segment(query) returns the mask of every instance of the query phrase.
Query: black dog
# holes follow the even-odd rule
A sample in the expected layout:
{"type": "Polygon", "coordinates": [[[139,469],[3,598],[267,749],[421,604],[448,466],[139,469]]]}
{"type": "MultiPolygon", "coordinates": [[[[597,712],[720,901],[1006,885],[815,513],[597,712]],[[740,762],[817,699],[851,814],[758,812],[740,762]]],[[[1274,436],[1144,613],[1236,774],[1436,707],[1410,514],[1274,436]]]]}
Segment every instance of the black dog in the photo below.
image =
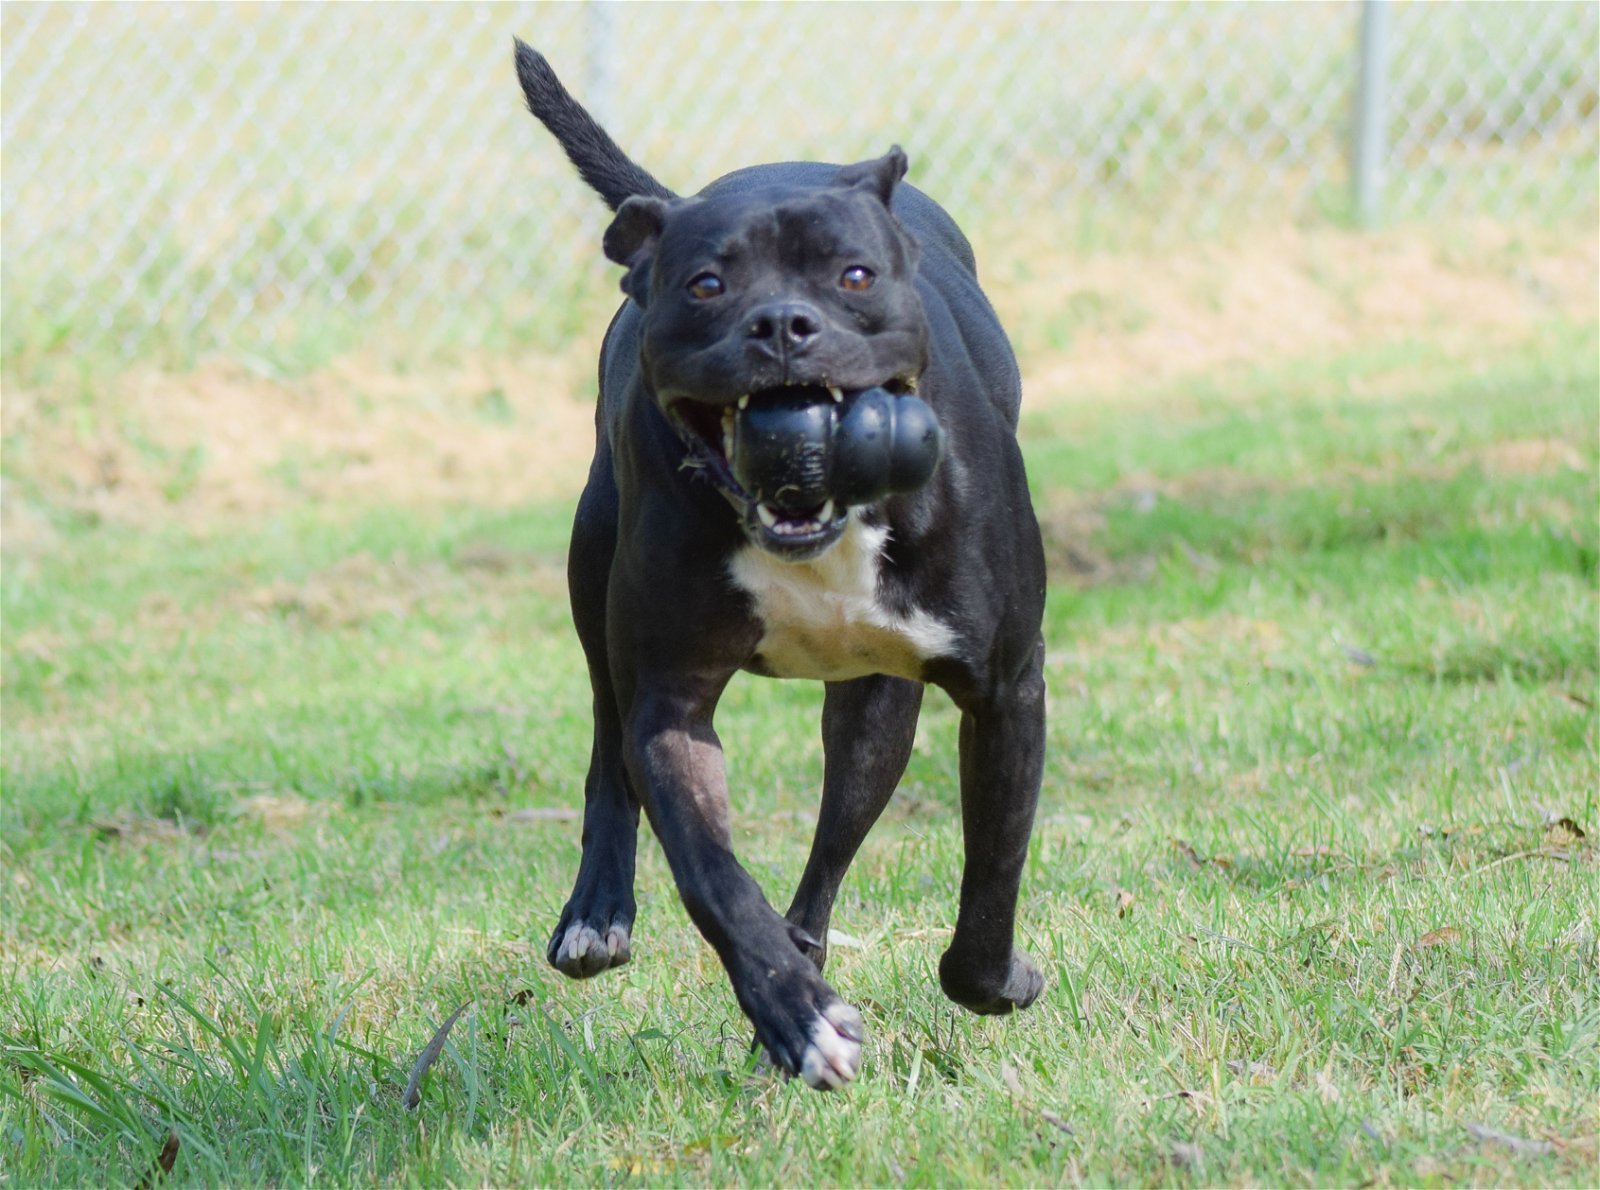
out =
{"type": "Polygon", "coordinates": [[[737,170],[690,198],[678,198],[628,158],[567,92],[542,56],[518,41],[515,64],[529,106],[616,215],[602,240],[606,257],[626,268],[623,303],[602,346],[596,452],[576,516],[568,569],[572,608],[592,679],[595,727],[577,881],[549,945],[549,961],[569,977],[588,977],[629,960],[637,827],[641,805],[659,839],[690,917],[717,952],[760,1042],[778,1065],[816,1087],[841,1087],[861,1064],[862,1018],[822,980],[830,911],[849,863],[896,786],[910,754],[925,682],[941,686],[961,709],[960,764],[965,860],[956,930],[938,969],[945,994],[976,1013],[1003,1013],[1031,1004],[1044,984],[1037,967],[1013,945],[1016,902],[1041,779],[1045,698],[1042,670],[1043,553],[1016,437],[1020,375],[1006,336],[978,283],[970,244],[942,208],[901,180],[908,164],[901,150],[852,166],[782,163],[737,170]],[[825,767],[819,822],[805,872],[786,917],[778,915],[732,853],[723,754],[712,720],[721,692],[739,669],[774,677],[823,679],[825,767]],[[931,409],[943,431],[943,460],[924,485],[850,508],[831,498],[802,506],[741,484],[729,425],[774,393],[823,405],[866,391],[931,409]]]}

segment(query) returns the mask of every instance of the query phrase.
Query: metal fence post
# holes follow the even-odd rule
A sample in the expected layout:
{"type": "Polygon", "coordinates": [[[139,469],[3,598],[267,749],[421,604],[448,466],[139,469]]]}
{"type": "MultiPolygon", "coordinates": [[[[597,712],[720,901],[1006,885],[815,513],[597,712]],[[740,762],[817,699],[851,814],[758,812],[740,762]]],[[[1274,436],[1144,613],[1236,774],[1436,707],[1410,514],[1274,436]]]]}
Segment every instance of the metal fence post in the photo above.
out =
{"type": "Polygon", "coordinates": [[[1360,226],[1371,226],[1380,218],[1387,146],[1387,101],[1389,0],[1363,0],[1361,11],[1357,86],[1354,103],[1351,167],[1355,214],[1360,226]]]}

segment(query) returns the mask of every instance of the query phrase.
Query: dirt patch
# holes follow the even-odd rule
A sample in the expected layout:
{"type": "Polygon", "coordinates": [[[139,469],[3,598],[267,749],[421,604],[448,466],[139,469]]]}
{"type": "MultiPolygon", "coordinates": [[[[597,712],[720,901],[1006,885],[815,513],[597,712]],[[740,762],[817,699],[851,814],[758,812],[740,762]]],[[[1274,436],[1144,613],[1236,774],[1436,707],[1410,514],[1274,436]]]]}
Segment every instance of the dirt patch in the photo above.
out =
{"type": "MultiPolygon", "coordinates": [[[[1,513],[8,550],[49,538],[57,509],[99,522],[231,524],[300,503],[334,506],[473,504],[492,508],[577,496],[593,445],[594,340],[561,355],[485,355],[445,365],[406,367],[404,351],[344,358],[306,377],[283,379],[225,360],[179,375],[136,367],[93,389],[7,387],[4,398],[6,491],[1,513]]],[[[1600,239],[1592,227],[1525,228],[1486,223],[1358,234],[1331,228],[1261,230],[1245,241],[1200,243],[1158,252],[1082,256],[1033,242],[985,244],[985,281],[1020,349],[1031,410],[1124,402],[1131,392],[1186,376],[1332,354],[1356,346],[1421,338],[1461,352],[1482,352],[1487,344],[1525,342],[1553,319],[1592,320],[1600,307],[1600,239]]]]}
{"type": "Polygon", "coordinates": [[[1029,405],[1035,408],[1241,365],[1258,365],[1421,337],[1451,348],[1521,341],[1552,318],[1592,320],[1600,309],[1600,239],[1592,227],[1527,228],[1484,222],[1442,229],[1414,229],[1360,233],[1332,228],[1265,230],[1244,241],[1195,245],[1162,254],[1089,257],[1029,253],[1026,277],[992,286],[993,296],[1023,355],[1029,405]]]}
{"type": "Polygon", "coordinates": [[[300,502],[337,506],[469,504],[506,507],[573,495],[580,489],[593,443],[593,381],[574,357],[486,357],[428,371],[402,371],[369,357],[352,357],[295,381],[263,376],[236,362],[216,361],[184,375],[134,368],[92,396],[22,389],[6,393],[7,536],[15,528],[26,538],[44,530],[22,493],[85,517],[121,521],[241,521],[300,502]]]}

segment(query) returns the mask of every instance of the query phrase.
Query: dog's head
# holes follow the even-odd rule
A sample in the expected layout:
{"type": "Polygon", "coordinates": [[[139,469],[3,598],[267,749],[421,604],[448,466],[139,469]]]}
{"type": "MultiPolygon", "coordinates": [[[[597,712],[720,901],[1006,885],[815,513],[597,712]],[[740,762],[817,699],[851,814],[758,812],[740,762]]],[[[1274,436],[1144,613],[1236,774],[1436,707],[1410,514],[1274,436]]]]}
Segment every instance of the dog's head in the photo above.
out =
{"type": "Polygon", "coordinates": [[[694,456],[742,510],[750,539],[773,552],[792,557],[812,556],[831,545],[844,530],[846,511],[829,500],[813,509],[783,508],[746,493],[733,478],[731,421],[737,407],[780,389],[791,402],[797,389],[816,388],[818,401],[838,400],[843,391],[880,387],[896,393],[912,392],[929,356],[927,317],[913,282],[919,247],[889,210],[893,191],[907,169],[906,155],[897,147],[881,158],[841,168],[827,185],[778,185],[686,199],[635,196],[623,202],[603,241],[606,256],[628,269],[621,286],[643,310],[641,364],[653,394],[694,456]]]}

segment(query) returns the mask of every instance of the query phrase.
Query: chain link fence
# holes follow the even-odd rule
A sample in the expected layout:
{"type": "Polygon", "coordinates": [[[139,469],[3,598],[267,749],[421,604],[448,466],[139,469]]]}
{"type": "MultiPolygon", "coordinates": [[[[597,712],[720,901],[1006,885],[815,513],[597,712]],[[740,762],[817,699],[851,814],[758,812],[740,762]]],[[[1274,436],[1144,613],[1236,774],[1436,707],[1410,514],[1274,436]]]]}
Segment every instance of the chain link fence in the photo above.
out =
{"type": "Polygon", "coordinates": [[[4,5],[2,174],[4,348],[9,356],[91,351],[127,356],[348,346],[378,334],[470,345],[562,345],[615,291],[597,249],[606,214],[522,106],[510,61],[513,32],[536,44],[632,155],[683,193],[738,165],[793,157],[849,161],[905,145],[915,183],[947,205],[989,253],[1078,250],[1259,222],[1355,219],[1355,183],[1384,220],[1483,214],[1547,219],[1595,211],[1600,7],[1590,3],[1393,4],[1363,40],[1371,5],[637,5],[597,2],[553,5],[4,5]]]}

